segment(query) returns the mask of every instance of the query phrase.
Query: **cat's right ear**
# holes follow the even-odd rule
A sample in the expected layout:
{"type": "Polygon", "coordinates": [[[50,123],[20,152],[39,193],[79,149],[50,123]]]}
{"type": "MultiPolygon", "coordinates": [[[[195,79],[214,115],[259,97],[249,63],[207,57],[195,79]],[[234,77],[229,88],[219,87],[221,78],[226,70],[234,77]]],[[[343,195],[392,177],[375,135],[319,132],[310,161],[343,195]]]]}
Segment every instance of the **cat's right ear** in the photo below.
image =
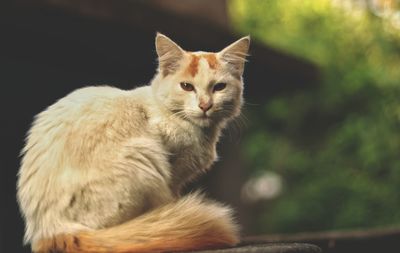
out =
{"type": "Polygon", "coordinates": [[[240,79],[243,73],[244,68],[244,64],[246,61],[246,56],[248,56],[248,52],[250,44],[250,36],[246,36],[242,38],[233,43],[224,49],[218,54],[220,54],[222,59],[227,63],[231,70],[234,75],[235,76],[240,79]]]}
{"type": "Polygon", "coordinates": [[[164,77],[170,74],[175,72],[179,67],[179,62],[182,58],[184,54],[184,50],[181,48],[174,42],[166,36],[160,33],[157,33],[155,41],[156,50],[158,55],[159,69],[164,77]]]}

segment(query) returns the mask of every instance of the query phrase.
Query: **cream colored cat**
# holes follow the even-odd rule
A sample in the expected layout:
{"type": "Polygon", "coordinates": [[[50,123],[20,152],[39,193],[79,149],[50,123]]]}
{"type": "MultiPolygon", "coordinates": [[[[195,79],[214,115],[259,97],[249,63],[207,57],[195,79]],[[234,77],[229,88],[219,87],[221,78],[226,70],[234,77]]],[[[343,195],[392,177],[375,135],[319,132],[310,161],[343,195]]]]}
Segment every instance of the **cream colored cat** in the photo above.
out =
{"type": "Polygon", "coordinates": [[[239,114],[242,103],[242,73],[250,41],[249,37],[244,37],[218,53],[186,52],[164,35],[156,34],[156,48],[159,59],[158,71],[150,85],[127,91],[109,87],[90,87],[79,89],[61,99],[37,116],[28,135],[18,181],[18,199],[26,224],[25,243],[31,243],[32,251],[40,253],[63,252],[70,253],[165,252],[200,249],[235,245],[238,241],[238,230],[228,207],[205,199],[200,194],[193,194],[183,197],[178,196],[182,186],[200,174],[208,170],[217,157],[216,146],[219,136],[226,123],[239,114]]]}

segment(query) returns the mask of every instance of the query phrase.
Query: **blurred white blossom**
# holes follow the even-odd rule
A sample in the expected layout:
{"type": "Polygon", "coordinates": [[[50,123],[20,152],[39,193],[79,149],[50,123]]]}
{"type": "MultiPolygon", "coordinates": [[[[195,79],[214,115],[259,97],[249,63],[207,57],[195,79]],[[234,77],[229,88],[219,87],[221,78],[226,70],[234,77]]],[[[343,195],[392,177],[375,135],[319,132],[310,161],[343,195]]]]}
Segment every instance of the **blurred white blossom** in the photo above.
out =
{"type": "Polygon", "coordinates": [[[258,201],[263,200],[271,199],[277,197],[281,193],[282,189],[282,180],[281,176],[276,173],[268,171],[259,176],[251,178],[244,184],[241,190],[241,198],[243,202],[253,203],[258,201]]]}

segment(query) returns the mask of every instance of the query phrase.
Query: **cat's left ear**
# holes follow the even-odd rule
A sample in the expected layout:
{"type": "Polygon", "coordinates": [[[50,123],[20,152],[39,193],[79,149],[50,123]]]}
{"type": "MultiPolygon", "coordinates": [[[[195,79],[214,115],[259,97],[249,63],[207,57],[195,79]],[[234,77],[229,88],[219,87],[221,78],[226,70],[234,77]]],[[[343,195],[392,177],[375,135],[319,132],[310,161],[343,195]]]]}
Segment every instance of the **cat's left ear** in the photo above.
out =
{"type": "Polygon", "coordinates": [[[242,38],[231,44],[217,54],[221,55],[220,56],[222,60],[229,64],[233,73],[234,74],[240,76],[243,74],[244,66],[245,61],[246,63],[246,58],[248,55],[249,48],[250,44],[250,36],[246,36],[242,38]]]}
{"type": "Polygon", "coordinates": [[[182,58],[184,54],[184,50],[169,38],[161,33],[157,33],[155,41],[156,50],[157,52],[159,64],[159,68],[163,75],[165,76],[176,71],[179,67],[179,62],[182,58]]]}

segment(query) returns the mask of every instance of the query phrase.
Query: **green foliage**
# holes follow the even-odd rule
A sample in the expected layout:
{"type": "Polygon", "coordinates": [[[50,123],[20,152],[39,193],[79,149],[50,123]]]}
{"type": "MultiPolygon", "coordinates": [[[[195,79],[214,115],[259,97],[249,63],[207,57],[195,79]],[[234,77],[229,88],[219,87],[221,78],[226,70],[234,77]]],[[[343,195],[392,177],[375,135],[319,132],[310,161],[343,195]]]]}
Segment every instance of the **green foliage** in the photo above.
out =
{"type": "Polygon", "coordinates": [[[246,137],[244,152],[255,175],[261,170],[272,170],[283,176],[285,187],[280,197],[264,204],[264,212],[260,215],[258,232],[285,232],[382,226],[400,223],[400,138],[400,31],[393,28],[386,21],[374,16],[366,10],[348,9],[333,5],[330,0],[232,0],[230,4],[231,17],[238,30],[270,45],[315,63],[322,71],[322,80],[319,87],[275,98],[256,108],[249,108],[252,125],[246,137]]]}

